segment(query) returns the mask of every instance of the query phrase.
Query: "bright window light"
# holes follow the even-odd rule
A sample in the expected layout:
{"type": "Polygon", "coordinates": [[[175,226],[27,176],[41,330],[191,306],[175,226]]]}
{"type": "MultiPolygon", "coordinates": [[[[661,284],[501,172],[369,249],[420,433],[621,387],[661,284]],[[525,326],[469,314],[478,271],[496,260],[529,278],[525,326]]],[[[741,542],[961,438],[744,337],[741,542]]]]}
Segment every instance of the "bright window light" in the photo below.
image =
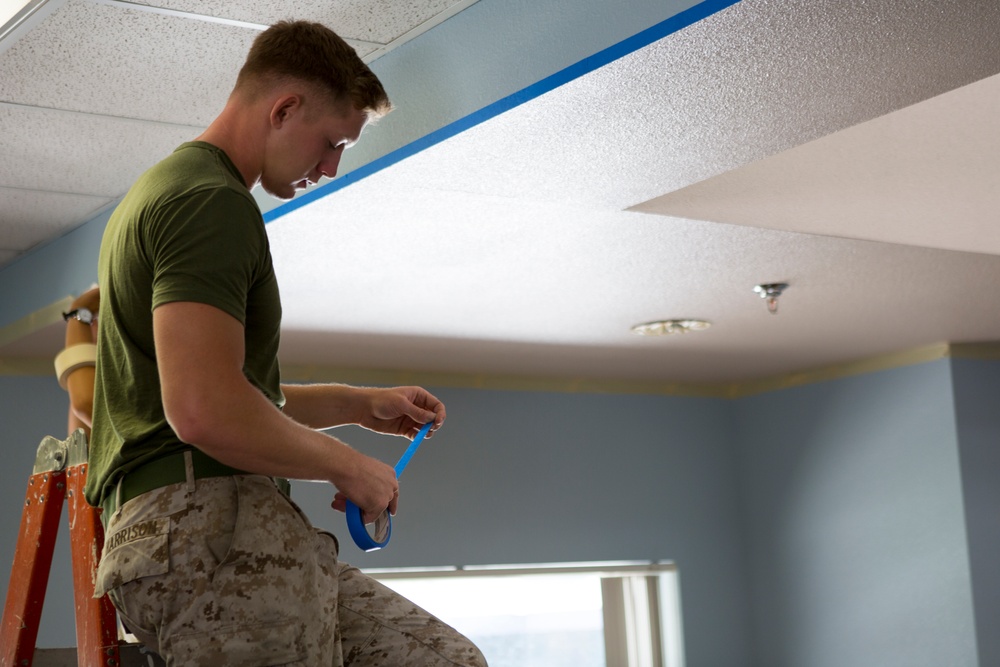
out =
{"type": "Polygon", "coordinates": [[[518,666],[531,667],[604,667],[601,593],[598,575],[593,574],[500,576],[485,574],[481,576],[389,580],[384,583],[448,623],[473,640],[485,654],[491,667],[518,666]]]}
{"type": "Polygon", "coordinates": [[[683,661],[677,603],[676,572],[672,565],[583,564],[579,565],[496,567],[443,571],[373,571],[369,574],[459,630],[480,647],[492,667],[683,667],[683,661]],[[610,617],[611,635],[605,626],[610,617]],[[664,585],[656,585],[662,579],[670,579],[664,585]],[[650,604],[649,595],[659,596],[650,604]]]}

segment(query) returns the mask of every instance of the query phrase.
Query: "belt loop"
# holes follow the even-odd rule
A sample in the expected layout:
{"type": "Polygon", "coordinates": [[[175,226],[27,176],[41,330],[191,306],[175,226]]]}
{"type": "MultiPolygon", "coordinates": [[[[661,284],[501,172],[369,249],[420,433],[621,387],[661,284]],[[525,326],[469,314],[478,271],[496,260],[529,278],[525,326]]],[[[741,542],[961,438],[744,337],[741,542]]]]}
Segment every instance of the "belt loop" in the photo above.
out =
{"type": "Polygon", "coordinates": [[[112,516],[117,517],[121,510],[121,489],[124,478],[124,475],[120,475],[115,487],[115,509],[112,516]]]}
{"type": "Polygon", "coordinates": [[[187,490],[191,492],[195,491],[196,487],[192,450],[184,450],[185,473],[186,475],[187,490]]]}

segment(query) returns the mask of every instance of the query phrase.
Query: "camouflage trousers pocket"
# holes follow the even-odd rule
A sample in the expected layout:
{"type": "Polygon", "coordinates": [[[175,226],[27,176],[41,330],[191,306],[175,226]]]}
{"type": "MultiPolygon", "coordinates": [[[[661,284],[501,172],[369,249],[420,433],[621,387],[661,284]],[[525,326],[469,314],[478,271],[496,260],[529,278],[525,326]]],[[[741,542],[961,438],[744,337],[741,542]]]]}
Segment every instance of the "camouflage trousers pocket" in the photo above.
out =
{"type": "Polygon", "coordinates": [[[171,657],[173,664],[221,667],[268,667],[299,664],[307,657],[303,643],[301,623],[292,618],[285,621],[231,629],[222,629],[205,632],[177,635],[169,639],[168,653],[171,657]]]}
{"type": "Polygon", "coordinates": [[[116,527],[106,535],[102,557],[96,575],[94,596],[98,597],[127,583],[146,577],[166,574],[169,570],[169,518],[164,517],[153,519],[141,520],[121,528],[116,527]]]}

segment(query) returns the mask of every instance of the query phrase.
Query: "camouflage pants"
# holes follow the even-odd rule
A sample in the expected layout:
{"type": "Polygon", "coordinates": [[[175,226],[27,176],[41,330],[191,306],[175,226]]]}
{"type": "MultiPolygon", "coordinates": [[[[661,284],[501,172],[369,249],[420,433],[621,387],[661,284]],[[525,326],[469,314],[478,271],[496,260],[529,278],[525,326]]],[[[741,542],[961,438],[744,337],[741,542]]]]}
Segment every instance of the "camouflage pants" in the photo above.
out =
{"type": "Polygon", "coordinates": [[[336,538],[314,528],[294,503],[278,491],[269,477],[249,475],[195,480],[156,489],[124,504],[107,521],[105,545],[97,576],[96,595],[107,591],[127,628],[148,647],[157,651],[169,666],[201,665],[250,667],[275,665],[486,666],[485,659],[474,645],[455,630],[355,568],[339,562],[336,538]]]}

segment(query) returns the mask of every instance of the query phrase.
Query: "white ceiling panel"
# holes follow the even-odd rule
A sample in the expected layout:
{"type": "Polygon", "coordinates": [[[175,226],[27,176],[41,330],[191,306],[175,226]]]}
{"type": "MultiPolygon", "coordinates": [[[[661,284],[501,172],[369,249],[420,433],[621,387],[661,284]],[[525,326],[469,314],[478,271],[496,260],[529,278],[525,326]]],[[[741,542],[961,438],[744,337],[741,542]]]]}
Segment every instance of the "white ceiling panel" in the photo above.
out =
{"type": "Polygon", "coordinates": [[[180,124],[207,126],[224,105],[256,30],[190,20],[79,0],[72,0],[0,55],[0,101],[180,124]]]}
{"type": "Polygon", "coordinates": [[[0,186],[33,189],[44,189],[114,198],[121,196],[144,170],[169,153],[178,145],[197,136],[200,128],[160,124],[75,113],[27,108],[0,103],[0,127],[17,129],[0,134],[0,153],[5,157],[0,163],[0,186]]]}
{"type": "Polygon", "coordinates": [[[638,211],[755,226],[862,238],[933,247],[1000,254],[1000,76],[994,76],[949,93],[797,147],[780,154],[662,196],[634,207],[638,211]]]}
{"type": "Polygon", "coordinates": [[[433,19],[455,5],[469,4],[453,0],[341,0],[337,2],[326,0],[275,0],[271,2],[236,0],[138,0],[136,4],[149,5],[267,25],[286,19],[310,20],[325,23],[346,39],[386,44],[414,28],[433,19]]]}
{"type": "Polygon", "coordinates": [[[410,175],[406,182],[416,186],[625,208],[999,72],[1000,2],[927,3],[922,0],[864,3],[806,0],[744,1],[450,139],[446,149],[426,151],[399,167],[410,175]]]}
{"type": "Polygon", "coordinates": [[[582,351],[606,346],[615,350],[586,357],[587,375],[708,382],[758,373],[790,371],[806,362],[830,363],[943,341],[988,340],[1000,334],[1000,311],[980,307],[986,288],[956,294],[955,284],[986,286],[1000,279],[1000,257],[938,251],[539,202],[402,187],[390,172],[375,175],[342,192],[292,213],[268,227],[284,299],[285,329],[297,345],[286,354],[288,362],[348,365],[400,362],[399,349],[421,352],[421,358],[407,357],[420,367],[467,372],[538,373],[540,356],[549,371],[572,377],[582,351]],[[652,340],[630,334],[630,325],[659,318],[704,318],[714,322],[708,331],[652,340]],[[775,317],[752,290],[755,283],[778,281],[792,283],[775,317]],[[479,347],[519,352],[518,356],[461,354],[479,347]],[[345,335],[356,341],[368,337],[363,354],[356,345],[339,346],[345,335]],[[924,313],[919,328],[898,313],[924,313]],[[718,362],[728,354],[740,355],[739,366],[718,362]],[[318,331],[339,332],[325,346],[318,331]]]}
{"type": "Polygon", "coordinates": [[[102,208],[112,202],[114,198],[29,190],[15,189],[0,187],[0,228],[4,229],[0,246],[4,251],[14,250],[23,251],[66,232],[92,217],[102,208]]]}

